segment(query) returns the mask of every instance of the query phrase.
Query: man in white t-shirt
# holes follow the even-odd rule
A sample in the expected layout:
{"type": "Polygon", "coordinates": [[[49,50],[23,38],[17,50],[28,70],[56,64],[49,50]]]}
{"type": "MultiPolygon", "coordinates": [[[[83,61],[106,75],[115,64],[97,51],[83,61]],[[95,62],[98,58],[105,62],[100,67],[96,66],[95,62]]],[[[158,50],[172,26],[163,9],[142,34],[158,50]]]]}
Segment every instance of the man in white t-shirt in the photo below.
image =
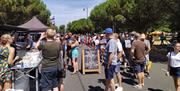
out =
{"type": "Polygon", "coordinates": [[[117,49],[118,52],[117,57],[118,55],[118,59],[115,71],[116,73],[116,75],[118,82],[117,86],[116,84],[115,84],[117,87],[116,91],[122,91],[123,90],[122,85],[122,77],[120,73],[120,68],[122,60],[122,58],[123,50],[122,45],[119,39],[118,40],[118,35],[116,32],[114,35],[117,42],[116,41],[117,45],[118,51],[117,49]]]}

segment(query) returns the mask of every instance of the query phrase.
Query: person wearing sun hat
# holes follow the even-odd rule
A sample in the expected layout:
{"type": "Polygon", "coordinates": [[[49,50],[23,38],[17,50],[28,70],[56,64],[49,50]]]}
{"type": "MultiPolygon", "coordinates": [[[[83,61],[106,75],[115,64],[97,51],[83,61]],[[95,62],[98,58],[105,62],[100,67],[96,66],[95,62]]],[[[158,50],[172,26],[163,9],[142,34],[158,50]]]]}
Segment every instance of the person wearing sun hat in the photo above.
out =
{"type": "Polygon", "coordinates": [[[100,34],[99,46],[100,52],[100,61],[103,62],[104,62],[103,57],[104,59],[103,55],[104,57],[104,53],[107,41],[104,34],[100,34]]]}
{"type": "Polygon", "coordinates": [[[107,44],[105,48],[104,64],[105,68],[106,85],[105,91],[109,91],[108,90],[110,86],[111,91],[115,91],[115,86],[114,79],[113,79],[115,74],[115,70],[117,63],[118,58],[117,57],[117,47],[118,49],[115,37],[113,36],[113,32],[111,28],[106,28],[104,31],[104,32],[106,35],[107,40],[107,44]]]}
{"type": "Polygon", "coordinates": [[[135,88],[142,89],[144,86],[144,71],[146,59],[145,55],[149,52],[149,49],[145,43],[141,40],[141,35],[138,33],[135,34],[135,39],[137,40],[133,41],[131,51],[131,55],[133,59],[133,65],[134,71],[137,77],[138,84],[134,86],[135,88]]]}

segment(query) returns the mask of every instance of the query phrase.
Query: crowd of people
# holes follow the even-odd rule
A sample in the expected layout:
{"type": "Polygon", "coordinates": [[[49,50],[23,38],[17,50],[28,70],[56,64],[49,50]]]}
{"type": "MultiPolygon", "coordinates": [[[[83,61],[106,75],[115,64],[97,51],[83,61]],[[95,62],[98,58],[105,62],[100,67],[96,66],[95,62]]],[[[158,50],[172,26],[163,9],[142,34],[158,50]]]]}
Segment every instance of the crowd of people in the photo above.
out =
{"type": "MultiPolygon", "coordinates": [[[[142,89],[145,84],[144,82],[145,76],[150,79],[150,72],[152,63],[150,60],[149,53],[151,49],[151,41],[147,35],[143,33],[139,33],[135,32],[131,33],[126,32],[121,34],[113,33],[113,30],[111,28],[107,28],[104,30],[104,34],[89,35],[85,35],[73,34],[70,32],[64,35],[57,34],[54,29],[47,29],[47,32],[41,33],[40,37],[36,43],[33,43],[32,36],[26,35],[27,43],[24,48],[28,51],[34,49],[38,50],[42,52],[42,66],[40,72],[40,87],[41,91],[64,91],[64,84],[63,80],[65,77],[67,65],[71,64],[72,70],[72,74],[76,74],[79,70],[78,63],[79,51],[79,47],[86,45],[89,47],[95,48],[96,50],[100,50],[100,60],[104,67],[104,71],[106,80],[106,84],[105,91],[109,91],[109,89],[112,91],[123,91],[121,71],[122,64],[124,66],[123,71],[127,73],[127,70],[131,70],[133,77],[137,78],[138,84],[133,85],[135,88],[142,89]],[[115,75],[117,78],[117,84],[114,83],[115,75]]],[[[0,46],[0,91],[3,91],[12,87],[12,71],[9,69],[15,64],[16,56],[16,48],[17,46],[14,41],[12,36],[8,34],[1,35],[0,46]]],[[[173,44],[173,51],[171,51],[167,54],[168,60],[169,58],[168,65],[168,71],[174,80],[176,91],[180,91],[180,45],[179,41],[173,44]]]]}

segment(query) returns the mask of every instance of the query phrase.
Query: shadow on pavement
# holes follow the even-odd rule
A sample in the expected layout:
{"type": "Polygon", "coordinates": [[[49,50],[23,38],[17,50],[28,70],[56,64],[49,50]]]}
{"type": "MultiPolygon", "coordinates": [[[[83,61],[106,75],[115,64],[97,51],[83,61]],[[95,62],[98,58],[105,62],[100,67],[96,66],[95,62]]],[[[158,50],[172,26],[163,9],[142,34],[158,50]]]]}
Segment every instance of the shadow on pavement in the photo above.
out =
{"type": "Polygon", "coordinates": [[[148,88],[148,91],[164,91],[160,89],[148,88]]]}
{"type": "Polygon", "coordinates": [[[93,87],[95,86],[89,86],[89,90],[87,91],[104,91],[104,89],[103,89],[99,86],[93,87]]]}
{"type": "Polygon", "coordinates": [[[132,85],[138,84],[137,83],[134,79],[136,78],[131,74],[133,73],[126,73],[124,72],[120,74],[123,76],[123,80],[122,81],[127,84],[132,85]]]}
{"type": "Polygon", "coordinates": [[[135,78],[133,73],[131,72],[133,71],[127,70],[127,72],[122,72],[121,74],[123,77],[132,78],[134,79],[135,78]]]}
{"type": "Polygon", "coordinates": [[[125,79],[124,77],[123,82],[125,83],[133,86],[134,85],[139,83],[136,82],[132,79],[127,78],[125,79]]]}
{"type": "Polygon", "coordinates": [[[104,79],[98,79],[98,83],[103,83],[105,85],[106,80],[104,79]]]}

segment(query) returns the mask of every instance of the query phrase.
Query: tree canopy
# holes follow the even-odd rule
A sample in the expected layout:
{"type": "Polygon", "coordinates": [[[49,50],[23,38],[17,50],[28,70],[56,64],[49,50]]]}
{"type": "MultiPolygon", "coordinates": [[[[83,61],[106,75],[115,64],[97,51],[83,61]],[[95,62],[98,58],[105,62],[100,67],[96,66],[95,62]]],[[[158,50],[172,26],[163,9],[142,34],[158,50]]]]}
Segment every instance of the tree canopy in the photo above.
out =
{"type": "Polygon", "coordinates": [[[67,31],[70,31],[74,33],[92,33],[94,31],[94,27],[92,21],[89,19],[79,19],[81,20],[73,21],[73,22],[68,24],[67,29],[67,31]]]}
{"type": "Polygon", "coordinates": [[[46,7],[46,6],[43,2],[42,0],[0,0],[0,24],[4,24],[19,25],[24,23],[29,20],[34,16],[37,16],[44,24],[49,25],[50,25],[50,21],[49,16],[50,18],[50,12],[46,7]]]}
{"type": "Polygon", "coordinates": [[[60,33],[65,33],[66,29],[65,31],[65,25],[60,25],[58,31],[60,33]]]}
{"type": "MultiPolygon", "coordinates": [[[[112,29],[117,32],[126,31],[131,31],[146,32],[150,32],[156,30],[169,32],[172,31],[179,31],[180,29],[180,0],[107,0],[107,1],[97,6],[92,10],[89,18],[92,23],[94,27],[95,28],[93,28],[95,32],[99,32],[103,30],[108,27],[114,28],[112,29]]],[[[80,26],[78,24],[78,27],[84,26],[85,25],[80,24],[80,26]]],[[[76,32],[80,30],[78,29],[72,31],[74,31],[76,30],[76,32]]],[[[84,28],[81,28],[81,32],[82,30],[84,28]]],[[[74,27],[76,26],[75,24],[74,27]]]]}

